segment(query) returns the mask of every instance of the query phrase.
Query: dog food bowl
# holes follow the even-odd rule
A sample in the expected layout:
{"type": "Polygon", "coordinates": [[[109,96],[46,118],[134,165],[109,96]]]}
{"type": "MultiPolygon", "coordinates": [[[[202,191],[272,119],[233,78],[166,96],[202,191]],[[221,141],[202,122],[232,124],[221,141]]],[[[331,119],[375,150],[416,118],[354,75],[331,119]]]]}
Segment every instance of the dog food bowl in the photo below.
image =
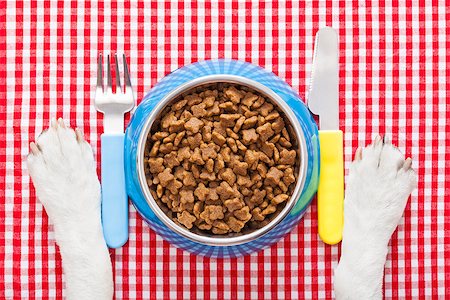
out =
{"type": "Polygon", "coordinates": [[[272,73],[257,66],[245,62],[230,60],[215,60],[195,63],[177,70],[163,78],[144,98],[136,110],[126,131],[125,140],[125,172],[127,192],[137,210],[155,232],[174,245],[192,253],[204,256],[225,258],[245,255],[262,249],[278,241],[296,225],[303,215],[317,189],[319,168],[319,146],[317,126],[305,105],[289,85],[272,73]],[[197,87],[219,82],[236,84],[248,87],[262,94],[276,104],[290,122],[297,145],[299,163],[296,169],[297,180],[291,196],[283,209],[264,226],[244,234],[231,236],[195,233],[177,224],[164,213],[150,193],[144,169],[144,152],[148,135],[153,124],[163,109],[179,96],[197,87]]]}

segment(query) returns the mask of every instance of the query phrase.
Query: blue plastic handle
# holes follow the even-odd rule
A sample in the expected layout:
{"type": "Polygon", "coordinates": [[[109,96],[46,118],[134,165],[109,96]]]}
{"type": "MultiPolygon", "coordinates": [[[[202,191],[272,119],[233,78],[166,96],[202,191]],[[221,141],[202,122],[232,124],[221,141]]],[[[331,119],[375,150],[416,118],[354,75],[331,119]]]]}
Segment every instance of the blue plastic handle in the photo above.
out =
{"type": "Polygon", "coordinates": [[[128,239],[128,199],[125,186],[124,165],[124,134],[101,134],[101,165],[102,199],[102,221],[104,237],[107,245],[111,248],[118,248],[125,244],[128,239]]]}

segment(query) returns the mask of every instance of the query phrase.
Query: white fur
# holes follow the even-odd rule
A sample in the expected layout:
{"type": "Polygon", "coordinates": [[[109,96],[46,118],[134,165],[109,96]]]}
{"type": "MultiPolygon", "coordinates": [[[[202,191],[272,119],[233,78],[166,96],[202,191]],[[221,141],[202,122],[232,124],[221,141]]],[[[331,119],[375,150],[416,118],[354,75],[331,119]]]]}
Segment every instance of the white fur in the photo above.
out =
{"type": "Polygon", "coordinates": [[[382,289],[384,265],[388,251],[388,244],[392,234],[401,218],[409,196],[416,185],[417,179],[416,173],[410,168],[410,161],[405,161],[403,156],[398,149],[388,143],[383,143],[379,137],[374,143],[363,150],[361,159],[359,152],[351,166],[347,182],[344,209],[344,227],[340,261],[335,271],[334,286],[336,299],[382,299],[382,289]]]}
{"type": "Polygon", "coordinates": [[[37,141],[37,147],[32,143],[32,152],[28,157],[28,167],[36,190],[37,196],[44,206],[50,219],[54,226],[56,242],[59,246],[61,254],[66,286],[65,294],[68,299],[111,299],[113,295],[112,267],[108,249],[103,237],[100,212],[100,186],[96,172],[95,163],[91,147],[82,137],[71,129],[65,127],[62,120],[53,120],[49,129],[41,134],[37,141]]]}

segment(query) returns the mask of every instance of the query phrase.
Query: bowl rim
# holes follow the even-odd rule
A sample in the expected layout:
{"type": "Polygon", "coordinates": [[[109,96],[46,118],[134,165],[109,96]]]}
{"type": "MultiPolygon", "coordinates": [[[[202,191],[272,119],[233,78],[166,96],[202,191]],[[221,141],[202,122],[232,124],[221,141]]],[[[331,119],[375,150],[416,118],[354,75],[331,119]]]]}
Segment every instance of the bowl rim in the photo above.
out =
{"type": "Polygon", "coordinates": [[[287,103],[275,92],[270,88],[258,82],[243,76],[226,74],[213,74],[199,77],[188,81],[178,86],[173,90],[166,94],[155,106],[147,117],[139,135],[136,160],[139,184],[145,199],[150,208],[161,222],[174,232],[192,241],[211,246],[229,246],[243,244],[255,240],[267,233],[282,221],[289,213],[298,201],[305,184],[308,165],[306,139],[302,128],[298,119],[287,103]],[[246,86],[262,94],[276,104],[283,112],[290,122],[295,132],[300,154],[300,162],[296,186],[282,211],[267,224],[260,228],[245,234],[230,237],[226,236],[214,235],[208,236],[195,233],[177,224],[165,214],[151,194],[145,174],[144,165],[144,154],[147,137],[155,120],[156,120],[159,114],[170,102],[183,93],[200,86],[219,82],[230,83],[246,86]]]}

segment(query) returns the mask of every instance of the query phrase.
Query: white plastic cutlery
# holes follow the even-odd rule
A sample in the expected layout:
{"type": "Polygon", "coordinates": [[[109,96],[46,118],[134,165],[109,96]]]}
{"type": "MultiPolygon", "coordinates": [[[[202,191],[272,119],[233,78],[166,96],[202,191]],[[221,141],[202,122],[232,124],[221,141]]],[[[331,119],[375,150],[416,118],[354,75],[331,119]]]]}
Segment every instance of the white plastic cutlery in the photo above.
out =
{"type": "Polygon", "coordinates": [[[128,199],[125,186],[124,165],[124,114],[133,109],[135,103],[127,64],[125,55],[123,55],[123,69],[125,85],[125,91],[123,91],[121,86],[117,55],[115,55],[116,93],[112,93],[112,85],[111,66],[109,54],[107,57],[107,85],[104,89],[103,80],[103,59],[101,53],[98,60],[97,85],[95,99],[95,105],[96,109],[104,114],[104,132],[101,136],[101,161],[102,211],[102,219],[103,231],[106,243],[111,248],[117,248],[125,244],[128,239],[128,199]]]}
{"type": "Polygon", "coordinates": [[[317,195],[318,203],[318,230],[321,240],[328,244],[336,244],[342,240],[343,220],[344,182],[343,153],[343,133],[339,129],[339,51],[338,36],[335,30],[327,26],[319,30],[316,35],[310,90],[308,101],[308,106],[312,113],[319,115],[319,121],[320,129],[319,133],[320,147],[320,175],[317,195]]]}

